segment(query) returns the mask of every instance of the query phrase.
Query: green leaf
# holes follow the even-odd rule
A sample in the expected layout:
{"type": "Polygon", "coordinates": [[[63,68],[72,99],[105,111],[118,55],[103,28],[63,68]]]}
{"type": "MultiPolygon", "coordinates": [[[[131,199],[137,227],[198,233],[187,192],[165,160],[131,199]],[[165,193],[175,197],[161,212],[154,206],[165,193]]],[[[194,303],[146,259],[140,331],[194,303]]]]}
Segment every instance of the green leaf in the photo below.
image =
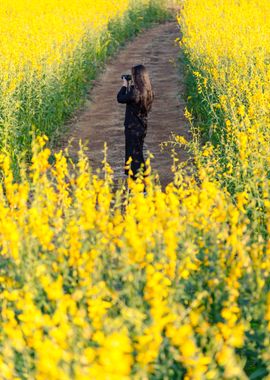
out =
{"type": "Polygon", "coordinates": [[[249,378],[251,380],[259,379],[263,379],[263,376],[266,376],[268,373],[266,369],[264,368],[260,368],[258,369],[251,374],[249,378]]]}

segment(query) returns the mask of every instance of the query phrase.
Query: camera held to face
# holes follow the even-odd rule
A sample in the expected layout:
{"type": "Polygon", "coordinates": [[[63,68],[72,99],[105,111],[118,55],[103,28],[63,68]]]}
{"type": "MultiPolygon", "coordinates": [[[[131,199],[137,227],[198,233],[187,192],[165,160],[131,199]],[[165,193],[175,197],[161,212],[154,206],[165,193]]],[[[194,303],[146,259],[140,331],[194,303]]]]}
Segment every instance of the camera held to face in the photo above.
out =
{"type": "Polygon", "coordinates": [[[125,74],[121,76],[121,79],[126,79],[127,82],[128,80],[128,82],[132,80],[132,76],[129,74],[125,74]]]}

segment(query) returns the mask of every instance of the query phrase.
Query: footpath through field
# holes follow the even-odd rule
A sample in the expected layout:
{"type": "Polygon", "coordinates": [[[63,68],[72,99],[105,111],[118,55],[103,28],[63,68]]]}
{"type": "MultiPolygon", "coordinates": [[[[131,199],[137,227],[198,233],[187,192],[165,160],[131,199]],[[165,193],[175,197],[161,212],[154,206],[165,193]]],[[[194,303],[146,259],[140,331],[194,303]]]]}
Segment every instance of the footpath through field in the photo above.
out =
{"type": "MultiPolygon", "coordinates": [[[[151,161],[153,170],[158,171],[161,184],[164,186],[172,180],[172,174],[170,169],[172,160],[168,151],[161,151],[160,144],[169,139],[172,131],[188,138],[189,131],[183,113],[185,103],[181,96],[184,92],[183,74],[179,69],[178,61],[179,53],[179,47],[174,42],[180,32],[175,22],[168,22],[143,32],[119,51],[117,56],[111,59],[106,68],[95,83],[94,88],[89,92],[87,101],[83,110],[78,111],[74,118],[67,126],[68,130],[59,144],[63,147],[67,146],[68,141],[73,138],[69,151],[71,158],[77,154],[80,138],[89,148],[88,155],[92,168],[96,169],[102,165],[104,141],[108,146],[108,160],[113,169],[116,180],[124,178],[123,170],[124,162],[124,129],[123,125],[125,106],[117,103],[116,96],[122,84],[120,76],[130,70],[133,65],[143,63],[149,70],[155,94],[155,98],[149,118],[147,136],[145,140],[145,152],[149,150],[155,156],[151,161]]],[[[180,159],[187,160],[187,153],[182,151],[180,159]]]]}

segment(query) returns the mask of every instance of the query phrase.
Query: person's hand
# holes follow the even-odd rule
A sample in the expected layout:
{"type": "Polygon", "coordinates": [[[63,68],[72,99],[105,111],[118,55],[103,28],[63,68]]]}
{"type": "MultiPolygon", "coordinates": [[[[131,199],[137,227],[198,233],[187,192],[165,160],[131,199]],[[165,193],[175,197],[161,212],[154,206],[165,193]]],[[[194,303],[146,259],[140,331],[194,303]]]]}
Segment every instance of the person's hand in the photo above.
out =
{"type": "Polygon", "coordinates": [[[126,79],[124,77],[123,80],[123,85],[124,87],[128,87],[128,83],[126,79]]]}

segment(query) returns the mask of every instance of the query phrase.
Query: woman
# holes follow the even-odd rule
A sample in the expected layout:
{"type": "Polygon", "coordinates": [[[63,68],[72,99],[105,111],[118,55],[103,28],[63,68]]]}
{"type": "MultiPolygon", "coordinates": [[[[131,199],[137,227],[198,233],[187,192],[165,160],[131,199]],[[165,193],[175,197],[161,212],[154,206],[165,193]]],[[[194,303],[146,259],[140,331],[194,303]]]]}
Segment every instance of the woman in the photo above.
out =
{"type": "MultiPolygon", "coordinates": [[[[123,85],[118,94],[117,99],[119,103],[126,104],[125,123],[124,121],[125,129],[125,163],[132,157],[131,166],[132,173],[131,178],[135,179],[140,168],[143,164],[143,170],[145,170],[145,161],[143,155],[143,144],[147,129],[147,117],[149,112],[150,112],[154,96],[148,72],[144,65],[133,66],[131,71],[133,84],[131,86],[124,77],[123,80],[123,85]]],[[[125,174],[128,175],[128,170],[125,168],[125,174]]]]}

